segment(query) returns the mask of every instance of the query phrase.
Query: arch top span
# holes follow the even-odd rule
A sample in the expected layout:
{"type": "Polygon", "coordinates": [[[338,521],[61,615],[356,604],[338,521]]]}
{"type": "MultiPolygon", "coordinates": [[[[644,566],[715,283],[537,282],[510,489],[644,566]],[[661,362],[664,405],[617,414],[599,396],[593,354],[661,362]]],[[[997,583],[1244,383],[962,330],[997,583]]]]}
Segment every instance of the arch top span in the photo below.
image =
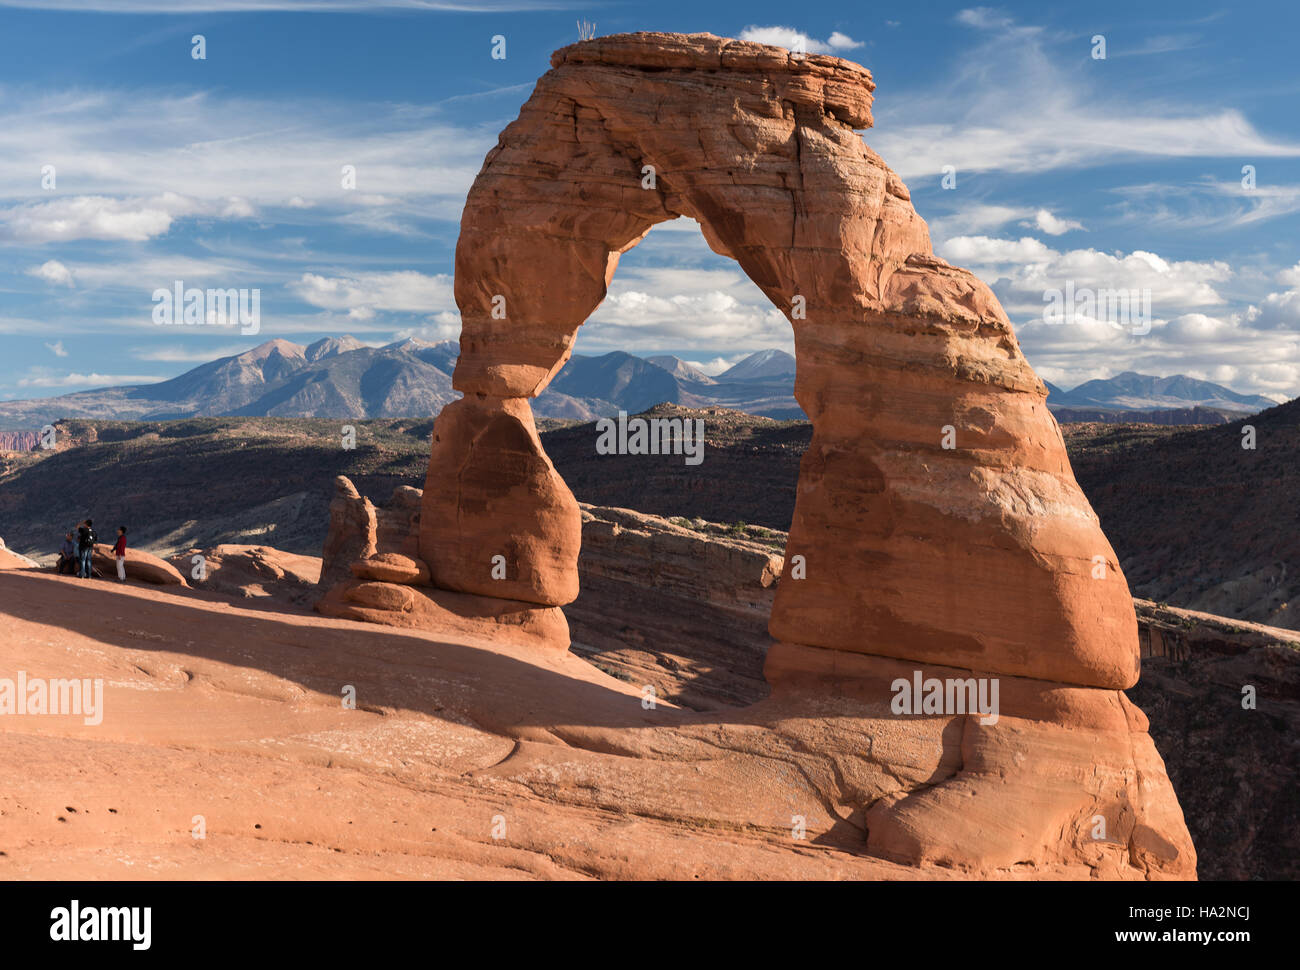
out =
{"type": "Polygon", "coordinates": [[[504,396],[536,396],[567,358],[578,327],[603,299],[621,253],[635,245],[654,224],[684,215],[698,221],[711,248],[735,260],[767,296],[787,313],[795,296],[819,300],[822,313],[851,314],[914,252],[930,253],[928,230],[912,210],[906,189],[854,129],[870,126],[873,83],[867,69],[835,57],[794,55],[782,49],[708,35],[630,34],[584,42],[559,50],[517,119],[503,131],[467,197],[457,249],[456,294],[464,325],[455,385],[462,391],[504,396]]]}

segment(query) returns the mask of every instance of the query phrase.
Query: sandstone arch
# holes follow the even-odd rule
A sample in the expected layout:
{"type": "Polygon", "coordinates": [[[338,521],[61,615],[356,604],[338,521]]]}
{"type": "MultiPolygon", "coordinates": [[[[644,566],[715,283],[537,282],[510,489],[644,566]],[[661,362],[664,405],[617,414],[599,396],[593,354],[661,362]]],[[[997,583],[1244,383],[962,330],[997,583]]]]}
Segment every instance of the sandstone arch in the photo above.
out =
{"type": "Polygon", "coordinates": [[[872,82],[868,71],[844,61],[704,36],[624,35],[565,47],[488,157],[467,199],[456,257],[456,296],[464,322],[455,385],[467,399],[445,410],[426,491],[420,550],[440,588],[559,606],[576,596],[578,509],[543,457],[523,402],[540,392],[567,360],[578,328],[602,299],[619,260],[654,224],[686,214],[699,222],[713,250],[731,257],[788,317],[796,295],[806,300],[806,319],[793,319],[798,365],[796,393],[816,432],[803,464],[788,556],[804,555],[808,578],[781,584],[770,627],[776,640],[1102,687],[1129,687],[1136,679],[1136,620],[1117,560],[1071,473],[1060,433],[1045,406],[1045,389],[1023,357],[1005,313],[984,283],[932,256],[927,227],[911,206],[908,190],[854,130],[871,125],[872,82]],[[496,552],[510,560],[507,582],[491,579],[486,556],[496,552]],[[495,467],[495,442],[529,466],[495,467]],[[527,479],[536,493],[526,502],[515,491],[527,479]],[[953,427],[956,448],[941,447],[945,427],[953,427]],[[653,166],[656,188],[643,188],[645,166],[653,166]]]}
{"type": "Polygon", "coordinates": [[[753,825],[770,788],[796,778],[798,805],[818,805],[824,831],[849,822],[862,830],[869,851],[888,858],[989,872],[1028,862],[1082,875],[1136,878],[1195,875],[1195,852],[1143,716],[1120,691],[1138,679],[1137,626],[1127,584],[1069,465],[1060,432],[1001,305],[979,279],[936,258],[905,186],[857,133],[871,124],[872,80],[867,70],[844,61],[704,35],[634,34],[601,38],[564,48],[488,157],[468,196],[456,256],[456,297],[464,321],[454,386],[465,395],[438,415],[417,528],[403,523],[350,567],[358,579],[337,585],[317,608],[338,616],[439,630],[468,630],[568,647],[562,607],[576,596],[581,517],[573,497],[543,452],[529,405],[569,358],[576,331],[604,296],[620,257],[657,223],[686,214],[792,319],[797,359],[796,396],[815,428],[801,471],[786,557],[804,556],[806,579],[782,578],[770,623],[774,640],[765,671],[774,696],[729,720],[655,722],[648,737],[605,725],[567,726],[564,742],[647,760],[683,758],[713,765],[728,750],[745,766],[719,784],[748,783],[755,805],[737,824],[753,825]],[[990,724],[963,714],[899,719],[889,711],[889,686],[913,674],[993,677],[1002,685],[1001,719],[990,724]],[[789,313],[795,295],[806,300],[806,317],[789,313]],[[642,188],[646,165],[654,170],[654,188],[642,188]]]}

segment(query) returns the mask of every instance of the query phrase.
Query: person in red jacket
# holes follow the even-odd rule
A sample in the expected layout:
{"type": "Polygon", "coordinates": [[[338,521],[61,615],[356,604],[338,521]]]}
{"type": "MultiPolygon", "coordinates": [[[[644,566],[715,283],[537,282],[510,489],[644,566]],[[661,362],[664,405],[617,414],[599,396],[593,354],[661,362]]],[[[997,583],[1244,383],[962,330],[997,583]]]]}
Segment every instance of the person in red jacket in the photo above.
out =
{"type": "Polygon", "coordinates": [[[126,526],[120,526],[118,530],[118,536],[113,550],[116,561],[116,565],[119,582],[126,582],[126,526]]]}

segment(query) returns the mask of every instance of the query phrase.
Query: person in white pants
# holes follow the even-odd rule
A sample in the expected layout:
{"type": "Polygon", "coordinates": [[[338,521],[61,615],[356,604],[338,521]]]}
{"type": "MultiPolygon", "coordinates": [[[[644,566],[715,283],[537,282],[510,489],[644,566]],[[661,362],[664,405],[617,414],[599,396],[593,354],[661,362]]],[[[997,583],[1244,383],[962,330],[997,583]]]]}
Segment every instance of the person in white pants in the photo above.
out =
{"type": "Polygon", "coordinates": [[[126,526],[120,526],[118,530],[118,536],[114,548],[118,581],[121,582],[126,582],[126,526]]]}

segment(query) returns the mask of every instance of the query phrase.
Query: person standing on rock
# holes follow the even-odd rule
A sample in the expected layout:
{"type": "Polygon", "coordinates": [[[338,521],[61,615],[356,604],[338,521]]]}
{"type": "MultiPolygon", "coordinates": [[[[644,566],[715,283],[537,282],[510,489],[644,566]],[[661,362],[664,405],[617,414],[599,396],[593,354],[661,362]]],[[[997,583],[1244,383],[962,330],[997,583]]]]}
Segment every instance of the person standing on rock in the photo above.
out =
{"type": "Polygon", "coordinates": [[[97,537],[93,529],[92,519],[87,518],[78,529],[78,551],[79,563],[77,577],[87,579],[92,578],[92,560],[94,548],[97,537]]]}
{"type": "Polygon", "coordinates": [[[127,531],[125,526],[119,526],[117,539],[113,549],[114,553],[118,578],[119,582],[126,582],[126,533],[127,531]]]}

